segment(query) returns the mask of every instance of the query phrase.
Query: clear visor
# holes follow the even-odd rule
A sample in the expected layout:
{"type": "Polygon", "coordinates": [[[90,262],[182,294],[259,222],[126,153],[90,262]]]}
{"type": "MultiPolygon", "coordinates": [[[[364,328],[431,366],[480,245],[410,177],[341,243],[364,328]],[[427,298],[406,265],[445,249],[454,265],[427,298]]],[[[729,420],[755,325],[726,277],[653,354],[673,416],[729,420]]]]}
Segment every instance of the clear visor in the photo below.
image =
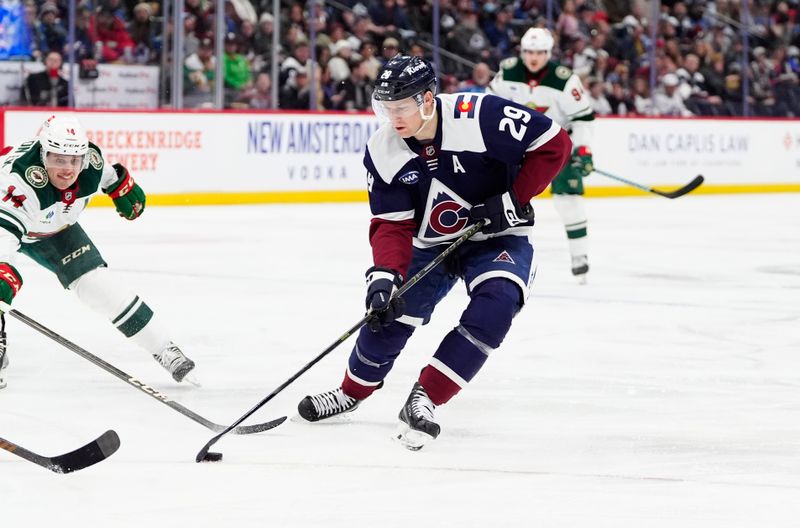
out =
{"type": "Polygon", "coordinates": [[[83,166],[85,155],[70,155],[48,152],[45,157],[45,164],[48,168],[55,169],[69,169],[80,170],[83,166]]]}
{"type": "Polygon", "coordinates": [[[372,98],[372,107],[374,112],[381,120],[390,121],[396,119],[406,119],[418,114],[422,101],[421,97],[411,97],[396,101],[380,101],[372,98]]]}

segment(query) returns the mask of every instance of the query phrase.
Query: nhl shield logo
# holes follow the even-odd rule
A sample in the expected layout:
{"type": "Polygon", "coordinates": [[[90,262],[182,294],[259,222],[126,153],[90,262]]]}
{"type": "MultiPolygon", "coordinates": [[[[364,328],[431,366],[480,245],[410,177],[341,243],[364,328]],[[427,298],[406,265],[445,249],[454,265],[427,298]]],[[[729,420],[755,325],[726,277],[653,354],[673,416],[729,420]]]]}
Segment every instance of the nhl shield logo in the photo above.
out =
{"type": "Polygon", "coordinates": [[[35,188],[40,189],[45,187],[49,181],[48,175],[46,171],[43,167],[37,166],[31,166],[26,170],[25,174],[25,178],[29,184],[35,188]]]}
{"type": "Polygon", "coordinates": [[[431,145],[427,145],[425,149],[425,153],[428,157],[432,157],[436,154],[436,150],[435,146],[431,145]]]}

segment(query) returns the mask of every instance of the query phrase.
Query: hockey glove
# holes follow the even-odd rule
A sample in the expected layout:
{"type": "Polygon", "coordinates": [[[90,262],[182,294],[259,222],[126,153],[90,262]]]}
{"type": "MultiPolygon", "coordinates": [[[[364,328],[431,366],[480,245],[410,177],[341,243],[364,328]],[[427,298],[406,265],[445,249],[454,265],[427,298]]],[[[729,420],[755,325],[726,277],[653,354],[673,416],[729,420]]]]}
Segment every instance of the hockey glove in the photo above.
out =
{"type": "Polygon", "coordinates": [[[405,310],[405,301],[400,297],[392,299],[392,294],[403,282],[402,276],[389,269],[374,266],[366,271],[367,286],[366,309],[375,315],[367,323],[372,332],[378,332],[382,326],[386,326],[402,316],[405,310]]]}
{"type": "Polygon", "coordinates": [[[585,146],[580,146],[574,150],[569,164],[576,174],[582,177],[586,177],[594,170],[591,150],[585,146]]]}
{"type": "Polygon", "coordinates": [[[483,203],[472,207],[470,214],[474,220],[486,219],[489,222],[482,228],[482,232],[488,234],[497,233],[521,224],[534,221],[534,212],[532,206],[529,204],[522,206],[511,192],[507,192],[500,195],[496,195],[489,198],[483,203]]]}
{"type": "Polygon", "coordinates": [[[10,305],[14,297],[17,294],[21,287],[23,282],[15,267],[7,263],[0,263],[0,300],[10,305]]]}
{"type": "Polygon", "coordinates": [[[146,196],[140,186],[136,184],[131,176],[125,167],[118,163],[112,165],[120,179],[111,187],[105,191],[112,199],[119,215],[129,220],[133,220],[139,217],[142,213],[145,207],[146,196]]]}

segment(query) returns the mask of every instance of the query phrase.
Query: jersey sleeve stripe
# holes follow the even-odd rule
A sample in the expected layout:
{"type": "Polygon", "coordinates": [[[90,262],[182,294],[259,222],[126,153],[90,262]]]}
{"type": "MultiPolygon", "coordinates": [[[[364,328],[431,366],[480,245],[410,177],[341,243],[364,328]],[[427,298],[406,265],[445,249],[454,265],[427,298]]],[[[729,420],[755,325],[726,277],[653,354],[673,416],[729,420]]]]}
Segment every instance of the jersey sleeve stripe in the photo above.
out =
{"type": "Polygon", "coordinates": [[[415,210],[407,210],[409,211],[391,212],[373,215],[373,219],[379,219],[389,221],[400,221],[409,220],[414,218],[415,210]]]}
{"type": "Polygon", "coordinates": [[[531,152],[537,149],[549,141],[558,134],[561,128],[554,120],[549,129],[540,135],[530,144],[526,150],[526,152],[531,152]]]}
{"type": "Polygon", "coordinates": [[[13,235],[19,240],[21,241],[23,234],[16,225],[2,217],[0,217],[0,228],[8,232],[13,235]]]}
{"type": "Polygon", "coordinates": [[[593,112],[589,113],[581,116],[573,117],[572,116],[571,121],[592,121],[596,118],[593,112]]]}
{"type": "Polygon", "coordinates": [[[24,223],[14,215],[8,211],[0,208],[0,219],[4,220],[7,223],[9,223],[14,226],[15,231],[17,231],[23,234],[28,233],[24,223]]]}

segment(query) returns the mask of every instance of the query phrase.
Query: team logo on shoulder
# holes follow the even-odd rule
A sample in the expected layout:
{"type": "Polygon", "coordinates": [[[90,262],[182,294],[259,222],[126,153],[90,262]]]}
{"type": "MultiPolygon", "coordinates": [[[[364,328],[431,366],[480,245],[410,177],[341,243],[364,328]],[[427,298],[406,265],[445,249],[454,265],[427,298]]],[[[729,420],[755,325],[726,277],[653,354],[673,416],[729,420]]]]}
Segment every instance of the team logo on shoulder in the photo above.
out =
{"type": "Polygon", "coordinates": [[[571,75],[572,73],[570,69],[564,66],[558,66],[555,70],[555,75],[560,78],[563,79],[568,79],[571,75]]]}
{"type": "Polygon", "coordinates": [[[405,184],[409,185],[414,184],[418,182],[421,174],[417,171],[411,171],[406,173],[399,177],[399,181],[405,184]]]}
{"type": "Polygon", "coordinates": [[[97,170],[101,170],[103,166],[103,160],[98,151],[90,147],[88,154],[89,163],[93,168],[97,170]]]}
{"type": "Polygon", "coordinates": [[[29,184],[35,188],[39,189],[44,188],[48,184],[49,180],[47,172],[42,166],[30,166],[25,173],[25,178],[29,184]]]}
{"type": "Polygon", "coordinates": [[[510,57],[501,61],[500,66],[503,69],[509,69],[514,67],[517,63],[517,57],[510,57]]]}

